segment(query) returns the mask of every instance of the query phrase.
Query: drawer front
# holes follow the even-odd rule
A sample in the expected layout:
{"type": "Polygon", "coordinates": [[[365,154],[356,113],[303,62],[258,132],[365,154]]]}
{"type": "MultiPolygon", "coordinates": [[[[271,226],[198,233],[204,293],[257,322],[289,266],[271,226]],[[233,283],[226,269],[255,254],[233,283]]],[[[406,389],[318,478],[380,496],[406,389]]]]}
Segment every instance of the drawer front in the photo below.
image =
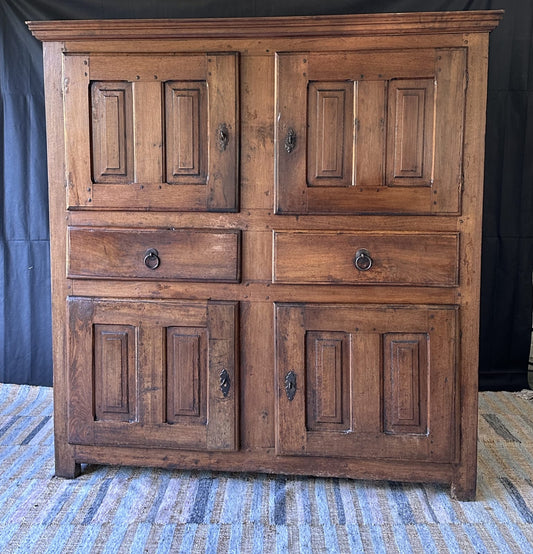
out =
{"type": "Polygon", "coordinates": [[[198,229],[156,230],[81,228],[69,227],[68,232],[69,243],[68,278],[103,278],[118,279],[206,281],[238,282],[240,278],[240,230],[208,230],[198,229]]]}
{"type": "Polygon", "coordinates": [[[401,285],[438,286],[452,287],[458,285],[458,253],[459,237],[457,233],[407,233],[331,232],[302,232],[278,231],[273,234],[273,279],[275,283],[326,284],[378,284],[401,285]]]}

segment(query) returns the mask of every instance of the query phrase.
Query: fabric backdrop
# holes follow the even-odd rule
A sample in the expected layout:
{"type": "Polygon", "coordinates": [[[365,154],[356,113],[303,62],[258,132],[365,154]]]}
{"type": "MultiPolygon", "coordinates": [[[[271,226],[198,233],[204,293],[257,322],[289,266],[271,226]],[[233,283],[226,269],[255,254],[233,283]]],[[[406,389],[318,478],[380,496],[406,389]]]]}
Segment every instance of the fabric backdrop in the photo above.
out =
{"type": "Polygon", "coordinates": [[[54,19],[221,17],[331,14],[380,12],[506,9],[502,24],[491,34],[485,177],[485,203],[482,274],[480,363],[480,384],[482,389],[518,389],[526,386],[532,312],[533,144],[533,5],[529,0],[269,0],[105,0],[0,0],[0,244],[0,382],[47,385],[52,383],[49,258],[48,246],[46,156],[41,46],[26,29],[25,20],[54,19]]]}

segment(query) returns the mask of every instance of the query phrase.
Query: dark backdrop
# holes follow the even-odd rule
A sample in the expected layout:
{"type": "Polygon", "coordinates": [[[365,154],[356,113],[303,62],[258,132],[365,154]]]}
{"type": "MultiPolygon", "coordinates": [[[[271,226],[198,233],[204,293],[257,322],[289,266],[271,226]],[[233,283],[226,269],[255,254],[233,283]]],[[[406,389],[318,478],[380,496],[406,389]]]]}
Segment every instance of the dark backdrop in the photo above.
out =
{"type": "Polygon", "coordinates": [[[491,34],[485,176],[485,202],[482,277],[480,363],[480,386],[485,389],[518,389],[526,386],[532,312],[533,142],[533,9],[531,0],[268,0],[105,0],[0,0],[0,218],[0,382],[52,385],[49,259],[48,244],[46,163],[42,60],[40,43],[31,37],[24,24],[25,20],[55,19],[221,17],[330,14],[399,11],[421,11],[506,9],[502,24],[491,34]]]}

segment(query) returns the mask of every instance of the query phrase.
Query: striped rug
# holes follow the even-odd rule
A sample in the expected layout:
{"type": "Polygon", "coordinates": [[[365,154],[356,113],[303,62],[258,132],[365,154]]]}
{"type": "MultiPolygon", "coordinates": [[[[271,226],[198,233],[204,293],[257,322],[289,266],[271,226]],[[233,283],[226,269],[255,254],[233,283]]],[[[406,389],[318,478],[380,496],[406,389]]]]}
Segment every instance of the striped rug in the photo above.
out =
{"type": "Polygon", "coordinates": [[[246,553],[399,552],[403,554],[424,552],[533,553],[533,401],[508,392],[480,393],[480,428],[478,501],[468,503],[451,500],[446,487],[383,482],[220,473],[87,466],[82,476],[72,481],[53,477],[52,393],[50,388],[0,384],[0,553],[165,553],[169,552],[246,553]]]}

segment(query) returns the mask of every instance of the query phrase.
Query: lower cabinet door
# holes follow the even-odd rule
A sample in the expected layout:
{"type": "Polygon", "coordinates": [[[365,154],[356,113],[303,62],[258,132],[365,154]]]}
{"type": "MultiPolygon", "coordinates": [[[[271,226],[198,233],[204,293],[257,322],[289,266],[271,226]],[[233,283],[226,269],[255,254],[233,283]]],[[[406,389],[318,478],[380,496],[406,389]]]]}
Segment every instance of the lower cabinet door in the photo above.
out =
{"type": "Polygon", "coordinates": [[[326,456],[450,462],[455,460],[456,406],[455,402],[457,342],[456,337],[458,312],[456,306],[402,306],[287,304],[280,303],[275,306],[276,328],[276,369],[277,387],[276,452],[280,455],[326,456]]]}
{"type": "Polygon", "coordinates": [[[69,396],[68,401],[69,440],[72,444],[141,446],[203,450],[234,450],[238,448],[238,378],[236,348],[236,336],[238,307],[236,302],[139,301],[72,297],[68,299],[69,328],[68,359],[69,396]]]}

